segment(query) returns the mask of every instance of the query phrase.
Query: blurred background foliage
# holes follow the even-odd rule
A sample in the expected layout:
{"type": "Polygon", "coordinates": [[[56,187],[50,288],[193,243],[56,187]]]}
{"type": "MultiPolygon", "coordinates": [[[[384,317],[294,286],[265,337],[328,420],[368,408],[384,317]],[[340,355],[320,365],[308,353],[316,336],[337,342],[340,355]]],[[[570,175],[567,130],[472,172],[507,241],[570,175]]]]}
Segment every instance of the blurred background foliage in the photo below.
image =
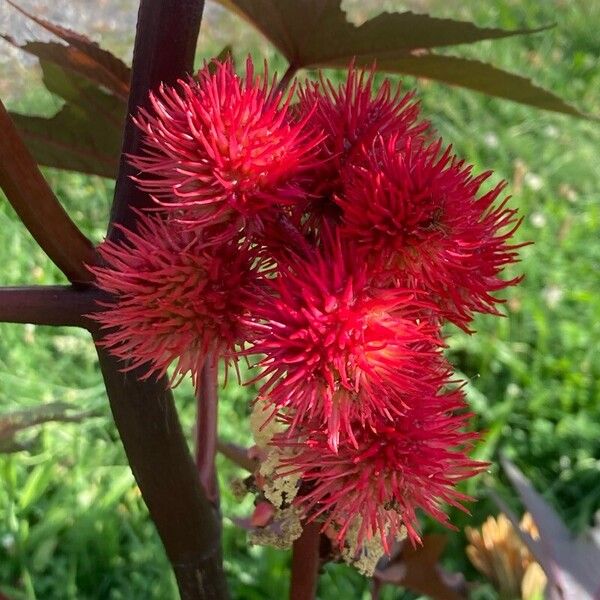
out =
{"type": "MultiPolygon", "coordinates": [[[[522,261],[510,273],[525,273],[524,283],[506,293],[505,318],[478,317],[473,337],[449,328],[449,356],[468,383],[467,396],[475,414],[474,427],[484,432],[475,455],[492,463],[488,472],[465,487],[479,499],[471,505],[472,515],[452,515],[459,531],[450,533],[444,565],[476,581],[479,576],[466,558],[463,527],[478,525],[498,510],[484,492],[490,485],[519,508],[496,463],[502,452],[518,465],[576,533],[592,523],[600,505],[600,173],[600,125],[554,114],[408,77],[405,86],[417,88],[425,114],[440,135],[480,171],[494,168],[494,181],[505,178],[524,219],[517,240],[536,242],[521,251],[522,261]]],[[[22,431],[15,438],[27,449],[0,455],[0,590],[15,599],[176,599],[176,587],[161,546],[132,477],[111,417],[89,335],[76,330],[0,324],[0,414],[57,401],[95,414],[78,423],[51,423],[22,431]]],[[[558,26],[546,33],[472,45],[452,52],[476,57],[535,78],[539,83],[588,112],[600,114],[599,0],[489,0],[386,2],[355,0],[344,3],[357,23],[384,8],[421,10],[439,16],[471,19],[480,25],[521,28],[556,22],[558,26]]],[[[233,498],[227,483],[240,472],[219,457],[224,523],[224,556],[233,599],[280,599],[287,595],[289,554],[246,544],[245,534],[230,519],[248,514],[250,506],[233,498]]],[[[22,5],[90,35],[127,60],[130,54],[135,2],[98,1],[92,20],[83,1],[69,3],[72,11],[60,15],[60,4],[29,0],[22,5]]],[[[64,283],[60,274],[31,239],[6,201],[0,201],[0,285],[64,283]]],[[[62,202],[82,229],[96,242],[102,240],[111,200],[111,181],[48,169],[45,173],[62,202]]],[[[231,42],[238,62],[249,52],[280,71],[285,62],[246,25],[210,4],[197,49],[199,62],[231,42]]],[[[1,47],[0,88],[11,110],[52,115],[61,104],[39,84],[39,73],[7,45],[1,47]]],[[[229,384],[222,394],[220,427],[223,438],[248,443],[247,402],[253,391],[229,384]]],[[[328,564],[320,581],[319,599],[369,598],[367,581],[348,567],[328,564]]],[[[191,434],[194,413],[192,388],[187,382],[175,392],[184,427],[191,434]]],[[[15,34],[15,25],[4,4],[0,9],[1,30],[15,34]]],[[[415,597],[392,587],[383,591],[382,599],[415,597]]],[[[495,599],[493,589],[483,583],[472,597],[495,599]]],[[[424,522],[425,531],[438,529],[424,522]]]]}

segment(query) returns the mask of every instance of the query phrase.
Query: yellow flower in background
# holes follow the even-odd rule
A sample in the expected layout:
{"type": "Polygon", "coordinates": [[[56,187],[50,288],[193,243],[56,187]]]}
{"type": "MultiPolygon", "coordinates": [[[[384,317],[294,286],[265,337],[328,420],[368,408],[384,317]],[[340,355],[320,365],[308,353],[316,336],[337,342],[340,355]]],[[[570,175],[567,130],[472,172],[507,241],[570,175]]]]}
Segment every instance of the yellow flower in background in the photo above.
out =
{"type": "Polygon", "coordinates": [[[523,600],[543,600],[545,586],[546,588],[547,578],[541,566],[536,562],[532,562],[526,569],[521,585],[521,596],[523,600]]]}
{"type": "MultiPolygon", "coordinates": [[[[495,518],[490,515],[480,529],[466,528],[466,534],[470,543],[466,550],[469,558],[475,567],[491,581],[503,600],[537,600],[542,598],[546,582],[546,577],[542,569],[528,549],[523,543],[507,517],[501,513],[495,518]]],[[[537,528],[530,514],[525,512],[519,527],[535,539],[539,537],[537,528]]]]}

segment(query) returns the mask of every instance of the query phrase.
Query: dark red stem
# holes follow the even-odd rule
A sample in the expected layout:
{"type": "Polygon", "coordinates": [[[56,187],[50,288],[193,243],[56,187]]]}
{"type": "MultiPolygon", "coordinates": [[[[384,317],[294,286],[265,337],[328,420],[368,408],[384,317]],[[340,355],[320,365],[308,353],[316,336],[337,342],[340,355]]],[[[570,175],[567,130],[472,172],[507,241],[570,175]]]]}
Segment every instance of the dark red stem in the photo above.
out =
{"type": "Polygon", "coordinates": [[[279,82],[277,86],[277,92],[283,93],[288,87],[293,78],[298,70],[296,66],[290,63],[287,69],[279,82]]]}
{"type": "Polygon", "coordinates": [[[56,286],[33,286],[29,287],[6,287],[0,288],[0,322],[29,323],[40,325],[63,326],[75,326],[90,329],[94,329],[94,322],[85,316],[97,309],[96,300],[98,295],[95,289],[90,287],[56,286]]]}
{"type": "Polygon", "coordinates": [[[290,592],[289,596],[290,600],[313,600],[316,596],[319,569],[320,567],[320,547],[321,541],[320,524],[315,522],[306,524],[300,537],[294,542],[292,550],[292,559],[290,592]]]}
{"type": "Polygon", "coordinates": [[[88,282],[92,277],[83,264],[94,260],[94,250],[92,244],[79,230],[64,210],[47,183],[4,107],[0,101],[0,186],[21,220],[40,246],[71,282],[88,282]]]}
{"type": "Polygon", "coordinates": [[[278,216],[275,222],[279,234],[275,238],[275,244],[281,244],[281,248],[273,247],[274,251],[278,252],[282,248],[286,251],[290,251],[294,254],[303,254],[306,258],[310,258],[314,256],[315,250],[303,234],[289,218],[285,213],[281,212],[278,216]]]}
{"type": "MultiPolygon", "coordinates": [[[[171,392],[166,389],[166,381],[139,380],[143,370],[121,373],[122,365],[99,347],[98,353],[114,418],[133,472],[173,567],[182,599],[187,600],[220,600],[228,597],[222,562],[220,540],[220,523],[202,486],[178,419],[171,392]]],[[[170,84],[192,70],[195,47],[203,9],[203,0],[141,0],[134,49],[131,89],[128,107],[129,114],[135,114],[140,106],[148,106],[148,93],[162,82],[170,84]]],[[[124,133],[121,159],[108,235],[114,240],[122,236],[115,223],[135,229],[136,211],[152,205],[151,198],[135,186],[130,177],[133,173],[125,155],[141,153],[141,135],[129,118],[124,133]]]]}
{"type": "MultiPolygon", "coordinates": [[[[135,115],[141,107],[149,108],[149,91],[157,88],[161,83],[172,84],[192,71],[196,44],[203,10],[204,0],[141,0],[140,4],[133,57],[130,93],[128,104],[128,115],[135,115]]],[[[143,209],[153,204],[148,194],[140,190],[130,177],[137,173],[129,163],[126,154],[139,154],[141,146],[141,133],[129,117],[126,123],[115,196],[110,219],[109,236],[112,240],[120,237],[121,233],[118,228],[112,228],[115,223],[134,228],[136,219],[134,209],[143,209]]]]}
{"type": "Polygon", "coordinates": [[[200,481],[206,492],[208,498],[216,509],[218,508],[219,500],[218,484],[215,467],[215,459],[217,447],[218,399],[218,363],[209,355],[200,374],[196,392],[197,403],[196,422],[196,460],[200,481]]]}
{"type": "Polygon", "coordinates": [[[175,573],[182,600],[220,600],[228,597],[223,569],[220,542],[220,525],[214,515],[213,508],[199,482],[197,471],[181,428],[171,392],[165,379],[140,381],[141,370],[123,373],[119,370],[124,366],[102,349],[98,348],[100,363],[111,407],[131,468],[165,548],[175,573]]]}
{"type": "Polygon", "coordinates": [[[249,457],[247,449],[241,446],[218,439],[217,442],[217,448],[218,452],[240,467],[250,472],[254,472],[258,465],[257,461],[249,457]]]}

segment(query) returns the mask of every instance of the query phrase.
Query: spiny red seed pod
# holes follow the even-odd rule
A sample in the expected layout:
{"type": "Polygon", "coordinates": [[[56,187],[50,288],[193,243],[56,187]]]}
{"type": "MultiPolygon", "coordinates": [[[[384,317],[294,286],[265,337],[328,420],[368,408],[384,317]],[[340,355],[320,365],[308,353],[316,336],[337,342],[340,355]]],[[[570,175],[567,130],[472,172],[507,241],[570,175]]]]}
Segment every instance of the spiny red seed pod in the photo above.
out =
{"type": "Polygon", "coordinates": [[[374,72],[358,72],[351,66],[346,82],[338,88],[325,79],[300,87],[298,104],[291,107],[294,89],[283,96],[266,75],[256,77],[249,59],[243,76],[236,75],[231,61],[210,63],[194,77],[151,94],[151,106],[135,117],[143,139],[143,154],[129,158],[139,172],[137,183],[156,200],[152,210],[139,214],[136,231],[122,228],[121,241],[107,241],[98,248],[102,263],[90,268],[108,298],[95,316],[105,334],[101,343],[123,361],[124,370],[141,368],[146,376],[162,376],[173,365],[172,383],[190,371],[195,384],[207,355],[234,363],[241,355],[258,357],[260,391],[252,421],[258,446],[256,484],[261,496],[253,522],[273,534],[286,510],[292,515],[288,541],[301,533],[300,517],[318,521],[351,562],[359,555],[374,555],[405,531],[418,542],[417,510],[448,525],[444,504],[460,507],[467,497],[456,490],[457,483],[481,470],[483,464],[470,460],[466,454],[475,435],[462,431],[467,422],[462,389],[457,387],[443,353],[442,324],[449,319],[466,330],[474,312],[496,313],[494,293],[519,281],[499,279],[504,266],[516,261],[518,245],[508,243],[520,222],[507,200],[499,201],[503,183],[483,194],[480,190],[490,173],[476,174],[439,142],[427,144],[413,95],[392,90],[389,81],[374,91],[374,72]]]}
{"type": "Polygon", "coordinates": [[[402,409],[402,395],[436,391],[439,387],[441,357],[438,351],[441,343],[436,325],[424,317],[431,307],[414,292],[392,288],[386,290],[370,287],[368,266],[332,235],[326,234],[321,248],[310,258],[297,258],[279,266],[279,276],[268,281],[269,295],[254,298],[248,308],[249,317],[245,322],[252,334],[252,347],[246,352],[265,356],[260,360],[262,385],[260,394],[275,405],[293,413],[293,427],[308,419],[321,423],[332,448],[337,448],[341,434],[353,440],[351,422],[369,423],[377,419],[393,420],[402,409]]]}
{"type": "Polygon", "coordinates": [[[270,84],[266,71],[263,76],[255,76],[252,61],[248,58],[245,76],[236,75],[231,59],[222,63],[214,61],[200,70],[196,79],[180,80],[175,87],[162,86],[150,95],[151,109],[141,109],[135,120],[143,135],[144,154],[130,157],[131,164],[140,170],[136,180],[141,188],[153,195],[161,209],[194,227],[226,222],[229,235],[234,235],[243,225],[252,226],[269,216],[269,209],[304,201],[304,192],[299,184],[307,170],[315,166],[315,148],[321,139],[305,127],[310,114],[292,124],[288,115],[293,89],[285,97],[275,89],[275,79],[270,84]]]}
{"type": "Polygon", "coordinates": [[[255,284],[257,266],[248,248],[232,242],[215,247],[202,244],[199,238],[172,222],[166,221],[155,215],[139,214],[136,232],[123,229],[123,242],[104,241],[98,249],[103,265],[91,267],[99,287],[114,298],[102,304],[103,310],[92,315],[105,332],[101,343],[124,362],[124,371],[144,367],[146,377],[164,375],[171,364],[175,363],[171,384],[190,371],[194,382],[209,352],[216,361],[220,355],[231,361],[237,344],[243,342],[247,334],[241,319],[245,310],[239,296],[255,284]]]}
{"type": "Polygon", "coordinates": [[[313,171],[311,194],[314,198],[310,210],[324,216],[334,216],[338,213],[335,206],[331,201],[331,194],[338,191],[344,171],[349,165],[362,164],[366,152],[371,148],[376,136],[395,136],[399,141],[409,136],[419,139],[429,124],[418,120],[419,106],[413,101],[414,92],[404,93],[399,85],[394,91],[389,80],[385,80],[375,94],[374,89],[375,69],[368,72],[356,70],[351,64],[346,81],[337,88],[322,76],[319,82],[308,82],[299,88],[299,114],[303,119],[306,114],[311,114],[310,122],[316,131],[324,131],[324,136],[319,145],[319,155],[322,160],[318,170],[313,171]]]}
{"type": "Polygon", "coordinates": [[[370,149],[377,136],[394,136],[401,139],[405,136],[419,136],[429,125],[425,122],[418,122],[419,106],[414,101],[414,92],[404,93],[399,85],[394,92],[389,79],[383,82],[376,93],[373,92],[375,71],[359,71],[351,66],[346,81],[337,88],[329,81],[321,77],[320,82],[308,82],[299,89],[299,115],[311,114],[311,122],[316,130],[323,130],[325,134],[318,149],[335,164],[331,169],[338,169],[347,163],[362,162],[363,151],[370,149]]]}
{"type": "Polygon", "coordinates": [[[303,491],[295,499],[295,504],[303,509],[308,520],[323,520],[323,530],[337,530],[337,539],[341,547],[350,528],[358,525],[357,546],[379,534],[385,551],[389,552],[389,541],[399,536],[404,527],[413,543],[419,542],[417,510],[421,510],[450,527],[443,505],[448,504],[463,509],[462,502],[470,499],[455,488],[456,484],[480,471],[486,465],[468,458],[466,452],[476,435],[462,431],[469,415],[454,412],[464,407],[461,389],[456,389],[437,396],[421,396],[392,424],[381,422],[374,427],[354,427],[357,447],[347,441],[341,442],[336,453],[330,449],[326,432],[317,424],[313,427],[309,423],[296,442],[285,435],[276,436],[273,443],[289,450],[288,455],[281,460],[280,476],[300,475],[303,491]]]}
{"type": "Polygon", "coordinates": [[[501,183],[486,193],[480,194],[481,185],[490,177],[491,171],[475,176],[471,167],[452,155],[450,147],[442,152],[442,141],[425,146],[408,138],[399,152],[397,137],[386,138],[378,137],[364,164],[346,172],[343,191],[334,200],[341,210],[341,231],[344,238],[351,240],[369,256],[375,268],[383,268],[388,281],[395,280],[402,286],[425,290],[440,308],[444,316],[465,328],[472,318],[472,311],[497,314],[495,304],[500,301],[491,294],[519,282],[521,278],[502,280],[499,276],[504,266],[516,261],[518,245],[510,245],[508,241],[520,224],[516,209],[506,207],[508,198],[494,204],[506,185],[501,183]]]}

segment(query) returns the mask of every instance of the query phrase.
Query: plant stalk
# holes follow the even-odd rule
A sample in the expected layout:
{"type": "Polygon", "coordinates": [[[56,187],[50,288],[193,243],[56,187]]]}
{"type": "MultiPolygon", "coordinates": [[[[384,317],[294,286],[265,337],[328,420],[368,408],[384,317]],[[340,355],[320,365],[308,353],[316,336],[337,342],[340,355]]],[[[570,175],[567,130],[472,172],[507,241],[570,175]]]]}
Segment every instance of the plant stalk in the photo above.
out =
{"type": "Polygon", "coordinates": [[[221,600],[228,597],[223,569],[220,542],[220,525],[214,515],[213,508],[200,484],[196,468],[181,428],[171,392],[168,388],[166,379],[140,381],[143,369],[124,373],[120,370],[124,365],[98,346],[98,354],[112,412],[134,476],[174,569],[182,600],[221,600]]]}
{"type": "Polygon", "coordinates": [[[257,461],[249,456],[247,449],[238,445],[219,439],[217,441],[217,451],[220,453],[232,462],[242,468],[251,473],[255,471],[258,465],[257,461]]]}
{"type": "MultiPolygon", "coordinates": [[[[100,362],[113,414],[131,467],[174,570],[182,600],[221,600],[228,597],[222,562],[220,540],[220,524],[200,482],[196,468],[181,428],[171,392],[167,388],[166,381],[142,380],[143,369],[121,373],[122,364],[98,347],[100,362]]],[[[194,53],[203,9],[203,0],[141,0],[134,49],[128,115],[136,114],[140,106],[148,107],[148,93],[162,83],[171,84],[192,70],[194,53]]],[[[135,230],[136,209],[144,209],[153,205],[150,196],[136,187],[130,176],[135,172],[128,163],[127,155],[141,153],[141,133],[129,118],[125,127],[120,164],[108,233],[109,239],[118,240],[123,235],[116,223],[135,230]]]]}
{"type": "Polygon", "coordinates": [[[289,86],[298,69],[296,66],[290,63],[287,68],[284,74],[279,82],[277,86],[277,92],[281,93],[283,94],[289,86]]]}
{"type": "MultiPolygon", "coordinates": [[[[149,93],[163,83],[169,85],[184,77],[193,70],[193,63],[197,39],[205,0],[140,0],[133,58],[130,91],[127,115],[137,115],[140,108],[150,108],[149,93]]],[[[112,207],[108,237],[113,240],[120,238],[122,233],[114,224],[120,224],[134,229],[136,220],[134,209],[146,209],[154,203],[147,193],[139,189],[131,177],[138,172],[128,163],[127,154],[140,154],[142,134],[129,117],[126,122],[114,201],[112,207]]]]}
{"type": "Polygon", "coordinates": [[[321,541],[320,524],[315,522],[305,524],[301,536],[293,543],[292,554],[292,559],[290,593],[289,600],[314,600],[316,594],[320,564],[320,547],[321,541]]]}
{"type": "Polygon", "coordinates": [[[26,286],[22,287],[0,287],[0,322],[23,323],[29,323],[39,325],[62,326],[73,326],[85,328],[90,330],[95,328],[95,323],[85,315],[97,310],[96,300],[99,296],[97,290],[88,286],[80,288],[72,286],[26,286]]]}
{"type": "Polygon", "coordinates": [[[42,174],[2,103],[0,101],[0,186],[21,220],[40,246],[72,283],[91,281],[91,275],[84,265],[94,261],[94,249],[92,244],[81,232],[70,218],[57,199],[42,174]]]}
{"type": "Polygon", "coordinates": [[[197,402],[196,419],[196,460],[200,481],[206,492],[208,498],[217,510],[219,502],[219,494],[215,463],[217,446],[218,410],[218,364],[211,355],[208,355],[199,377],[196,393],[197,402]]]}

